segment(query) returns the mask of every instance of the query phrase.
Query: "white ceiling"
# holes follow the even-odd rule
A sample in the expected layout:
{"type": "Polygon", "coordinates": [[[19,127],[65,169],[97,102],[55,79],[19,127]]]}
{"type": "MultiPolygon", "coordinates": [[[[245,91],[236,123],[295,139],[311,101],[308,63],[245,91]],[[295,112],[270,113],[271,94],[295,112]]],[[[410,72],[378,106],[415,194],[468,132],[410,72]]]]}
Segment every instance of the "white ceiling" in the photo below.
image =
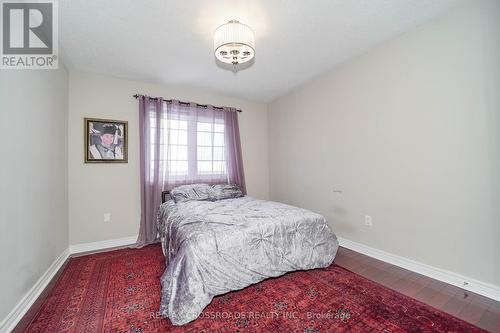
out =
{"type": "Polygon", "coordinates": [[[381,42],[394,37],[444,12],[456,4],[457,0],[245,0],[64,0],[59,2],[60,20],[59,31],[63,61],[72,69],[82,70],[156,83],[187,85],[257,101],[268,102],[280,96],[351,57],[361,53],[381,42]],[[256,59],[252,66],[235,74],[217,65],[213,53],[213,33],[216,27],[231,19],[237,19],[253,27],[256,38],[256,59]]]}

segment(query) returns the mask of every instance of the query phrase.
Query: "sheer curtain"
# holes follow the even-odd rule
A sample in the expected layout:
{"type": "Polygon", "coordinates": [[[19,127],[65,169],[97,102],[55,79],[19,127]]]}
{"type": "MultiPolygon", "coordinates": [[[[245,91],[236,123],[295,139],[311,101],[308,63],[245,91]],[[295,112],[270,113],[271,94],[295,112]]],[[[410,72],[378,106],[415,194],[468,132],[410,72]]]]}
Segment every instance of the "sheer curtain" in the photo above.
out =
{"type": "Polygon", "coordinates": [[[216,184],[221,183],[230,183],[239,185],[245,195],[246,193],[238,123],[238,114],[234,108],[217,109],[211,106],[201,107],[194,103],[186,104],[175,100],[168,104],[161,98],[155,99],[139,96],[140,128],[141,217],[138,245],[142,246],[156,241],[157,232],[156,225],[156,217],[158,208],[161,203],[161,192],[183,184],[200,183],[216,184]]]}

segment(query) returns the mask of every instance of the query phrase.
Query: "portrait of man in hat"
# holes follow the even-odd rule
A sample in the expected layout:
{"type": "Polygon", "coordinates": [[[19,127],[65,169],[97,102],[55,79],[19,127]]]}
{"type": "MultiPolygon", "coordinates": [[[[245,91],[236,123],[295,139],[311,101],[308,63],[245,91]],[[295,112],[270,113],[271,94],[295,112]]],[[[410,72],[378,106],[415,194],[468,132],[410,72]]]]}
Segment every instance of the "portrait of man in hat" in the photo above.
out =
{"type": "Polygon", "coordinates": [[[126,162],[126,145],[126,122],[109,121],[85,118],[85,124],[86,132],[88,136],[86,146],[86,155],[85,162],[113,162],[115,161],[126,162]]]}

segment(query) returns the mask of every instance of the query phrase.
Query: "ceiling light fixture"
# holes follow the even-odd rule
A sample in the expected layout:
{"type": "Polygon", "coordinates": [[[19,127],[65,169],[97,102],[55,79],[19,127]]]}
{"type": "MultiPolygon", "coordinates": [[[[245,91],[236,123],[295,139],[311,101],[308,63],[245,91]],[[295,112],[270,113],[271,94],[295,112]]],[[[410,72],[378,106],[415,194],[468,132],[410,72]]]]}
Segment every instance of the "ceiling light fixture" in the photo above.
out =
{"type": "Polygon", "coordinates": [[[215,56],[219,61],[236,66],[247,62],[254,58],[255,54],[255,43],[254,32],[250,27],[236,20],[232,20],[227,23],[222,25],[216,29],[214,37],[214,44],[215,56]]]}

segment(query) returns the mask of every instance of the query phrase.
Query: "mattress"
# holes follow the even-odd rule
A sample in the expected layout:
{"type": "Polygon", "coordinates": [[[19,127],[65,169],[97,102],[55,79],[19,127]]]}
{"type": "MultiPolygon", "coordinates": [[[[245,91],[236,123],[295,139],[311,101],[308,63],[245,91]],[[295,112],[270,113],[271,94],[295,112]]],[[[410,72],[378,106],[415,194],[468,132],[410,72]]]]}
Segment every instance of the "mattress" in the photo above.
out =
{"type": "Polygon", "coordinates": [[[173,200],[168,201],[161,206],[158,217],[159,231],[167,266],[161,278],[162,294],[160,311],[163,316],[169,318],[174,325],[183,325],[197,318],[214,297],[234,290],[238,290],[271,277],[279,276],[291,271],[312,269],[326,267],[332,263],[338,248],[338,242],[334,233],[328,225],[324,217],[308,210],[276,202],[261,200],[246,196],[239,198],[214,201],[189,201],[175,204],[173,200]]]}

